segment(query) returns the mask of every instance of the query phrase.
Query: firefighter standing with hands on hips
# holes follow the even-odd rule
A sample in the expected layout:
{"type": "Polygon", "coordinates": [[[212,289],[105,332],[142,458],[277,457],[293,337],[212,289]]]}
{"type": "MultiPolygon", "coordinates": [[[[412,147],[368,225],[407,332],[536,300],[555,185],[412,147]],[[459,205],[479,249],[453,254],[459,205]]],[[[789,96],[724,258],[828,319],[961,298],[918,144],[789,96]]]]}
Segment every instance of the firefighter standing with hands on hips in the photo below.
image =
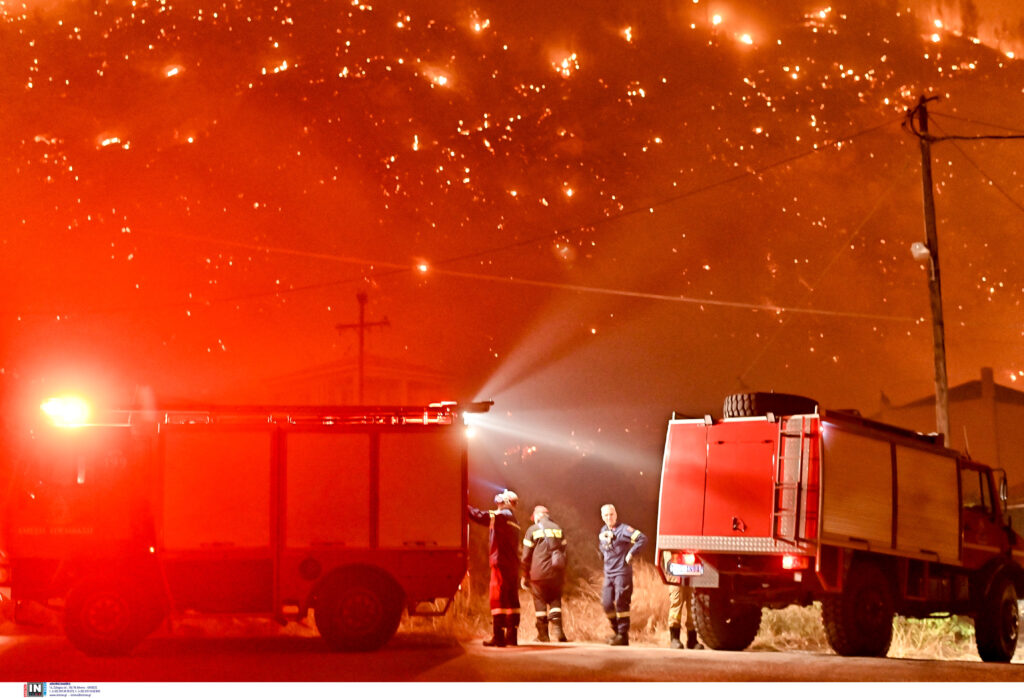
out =
{"type": "Polygon", "coordinates": [[[611,503],[601,507],[601,516],[605,523],[599,535],[599,546],[604,558],[604,583],[602,591],[602,605],[615,634],[608,640],[608,644],[615,646],[629,645],[630,607],[633,588],[632,560],[647,541],[646,536],[640,531],[628,525],[618,523],[616,508],[611,503]]]}
{"type": "Polygon", "coordinates": [[[519,556],[519,543],[521,530],[514,515],[514,510],[518,502],[518,494],[507,489],[495,496],[496,510],[481,510],[468,505],[468,518],[477,523],[489,526],[489,549],[490,579],[489,596],[493,627],[493,636],[482,643],[486,646],[491,647],[517,646],[518,642],[518,628],[520,617],[520,608],[518,592],[519,556]]]}
{"type": "Polygon", "coordinates": [[[567,558],[566,553],[567,544],[560,526],[550,520],[548,507],[537,505],[531,518],[534,523],[527,530],[523,539],[522,566],[523,571],[522,588],[531,591],[533,596],[538,637],[539,642],[547,642],[552,638],[559,642],[568,642],[562,627],[561,602],[567,558]]]}

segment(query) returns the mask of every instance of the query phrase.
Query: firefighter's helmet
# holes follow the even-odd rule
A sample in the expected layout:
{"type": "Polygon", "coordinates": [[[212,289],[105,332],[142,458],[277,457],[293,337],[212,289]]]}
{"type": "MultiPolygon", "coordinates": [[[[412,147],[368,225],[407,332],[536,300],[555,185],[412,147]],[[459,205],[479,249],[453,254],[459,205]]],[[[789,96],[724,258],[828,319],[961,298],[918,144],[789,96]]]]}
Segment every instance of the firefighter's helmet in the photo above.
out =
{"type": "Polygon", "coordinates": [[[518,502],[518,495],[513,491],[506,489],[504,491],[496,495],[494,500],[496,504],[506,504],[510,506],[515,506],[518,502]]]}

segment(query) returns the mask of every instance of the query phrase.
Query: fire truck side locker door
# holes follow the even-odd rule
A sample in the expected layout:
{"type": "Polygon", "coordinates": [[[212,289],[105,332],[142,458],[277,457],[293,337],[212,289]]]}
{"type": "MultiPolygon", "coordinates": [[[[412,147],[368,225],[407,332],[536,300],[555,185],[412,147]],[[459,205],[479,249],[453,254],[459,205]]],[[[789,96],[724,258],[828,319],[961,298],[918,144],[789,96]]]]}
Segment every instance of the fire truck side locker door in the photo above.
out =
{"type": "Polygon", "coordinates": [[[822,507],[819,515],[822,542],[847,547],[878,549],[891,549],[893,534],[893,461],[890,443],[827,423],[822,426],[822,507]]]}
{"type": "Polygon", "coordinates": [[[221,612],[266,612],[273,609],[272,507],[272,475],[277,456],[273,429],[267,425],[260,428],[189,424],[185,425],[165,425],[162,431],[162,471],[158,521],[158,538],[169,586],[177,608],[221,612]]]}
{"type": "Polygon", "coordinates": [[[710,427],[708,435],[708,463],[705,496],[703,536],[770,537],[772,532],[775,471],[779,424],[765,420],[737,420],[717,423],[710,427]]]}
{"type": "Polygon", "coordinates": [[[705,478],[707,463],[707,425],[702,421],[681,420],[669,422],[661,478],[658,530],[659,541],[666,536],[700,536],[703,527],[705,478]]]}
{"type": "Polygon", "coordinates": [[[462,465],[465,446],[464,430],[452,427],[428,427],[414,434],[407,426],[404,433],[384,431],[380,435],[379,478],[379,544],[382,549],[461,550],[463,538],[464,496],[462,465]]]}
{"type": "Polygon", "coordinates": [[[924,556],[954,565],[960,563],[960,493],[958,467],[955,455],[948,455],[927,450],[896,445],[895,449],[897,465],[897,515],[896,548],[908,556],[924,556]]]}
{"type": "Polygon", "coordinates": [[[350,550],[364,550],[370,547],[371,516],[370,497],[370,437],[367,433],[291,428],[286,431],[287,458],[284,488],[285,496],[284,556],[292,566],[294,557],[308,555],[310,549],[339,548],[350,550]]]}

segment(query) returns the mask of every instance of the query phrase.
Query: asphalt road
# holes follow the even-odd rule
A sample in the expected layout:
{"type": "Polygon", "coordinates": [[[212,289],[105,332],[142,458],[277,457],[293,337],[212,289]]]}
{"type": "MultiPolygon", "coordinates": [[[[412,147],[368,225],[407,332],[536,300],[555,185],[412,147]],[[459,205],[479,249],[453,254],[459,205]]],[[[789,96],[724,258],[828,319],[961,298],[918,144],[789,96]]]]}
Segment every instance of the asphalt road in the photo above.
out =
{"type": "Polygon", "coordinates": [[[483,648],[479,641],[460,643],[427,634],[400,634],[381,650],[373,653],[337,654],[326,651],[319,637],[202,637],[160,636],[147,639],[127,658],[89,658],[77,651],[59,634],[0,635],[0,682],[268,682],[382,682],[405,681],[456,682],[501,681],[550,682],[562,681],[667,682],[690,681],[792,681],[809,682],[832,681],[983,681],[1024,682],[1024,664],[994,665],[973,661],[844,658],[822,653],[794,652],[744,652],[684,651],[647,647],[616,648],[594,644],[570,643],[559,645],[526,644],[516,648],[483,648]]]}

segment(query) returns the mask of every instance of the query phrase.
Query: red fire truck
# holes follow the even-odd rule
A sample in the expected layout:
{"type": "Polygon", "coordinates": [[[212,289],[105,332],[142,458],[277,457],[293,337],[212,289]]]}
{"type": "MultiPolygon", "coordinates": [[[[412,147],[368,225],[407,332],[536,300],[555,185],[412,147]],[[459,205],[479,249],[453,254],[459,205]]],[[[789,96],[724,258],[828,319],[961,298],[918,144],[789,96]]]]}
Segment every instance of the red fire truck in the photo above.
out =
{"type": "Polygon", "coordinates": [[[893,614],[917,618],[954,614],[974,618],[978,653],[984,661],[1007,662],[1014,656],[1019,630],[1018,599],[1024,596],[1024,541],[1014,531],[1006,511],[1006,473],[975,462],[966,455],[944,447],[942,436],[921,434],[862,418],[854,412],[822,410],[808,398],[767,393],[748,393],[727,397],[723,419],[672,419],[668,425],[660,492],[657,555],[665,582],[694,586],[695,622],[704,642],[713,649],[744,650],[756,638],[763,609],[821,601],[826,635],[833,650],[844,656],[885,656],[891,644],[893,614]]]}
{"type": "Polygon", "coordinates": [[[43,405],[53,419],[33,429],[31,444],[17,464],[5,525],[14,601],[31,600],[63,608],[67,636],[80,650],[96,655],[127,653],[171,613],[186,611],[267,615],[282,621],[303,619],[312,608],[317,628],[333,650],[376,650],[394,635],[404,608],[410,613],[437,614],[446,611],[467,570],[467,457],[462,412],[487,410],[489,402],[460,407],[452,403],[410,407],[204,407],[106,412],[90,418],[72,401],[56,401],[43,405]],[[430,501],[429,517],[422,510],[423,501],[430,501]]]}

